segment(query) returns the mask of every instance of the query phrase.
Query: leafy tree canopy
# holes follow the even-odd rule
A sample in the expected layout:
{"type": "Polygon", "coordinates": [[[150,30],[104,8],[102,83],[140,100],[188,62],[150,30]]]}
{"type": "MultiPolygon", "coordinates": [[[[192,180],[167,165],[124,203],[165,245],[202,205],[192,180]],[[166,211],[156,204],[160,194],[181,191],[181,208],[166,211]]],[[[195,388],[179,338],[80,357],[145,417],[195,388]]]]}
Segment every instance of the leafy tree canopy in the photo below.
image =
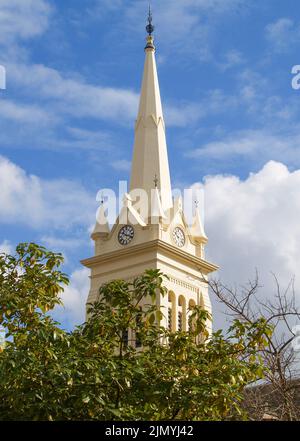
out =
{"type": "Polygon", "coordinates": [[[272,332],[263,318],[249,324],[235,320],[225,337],[220,330],[209,337],[206,331],[206,321],[210,319],[209,314],[197,306],[190,315],[190,332],[171,332],[160,326],[160,320],[165,312],[157,307],[155,300],[158,293],[165,294],[164,275],[158,270],[149,270],[131,282],[116,280],[100,288],[99,300],[89,307],[89,320],[71,332],[66,332],[48,313],[61,303],[60,294],[68,283],[68,278],[60,269],[63,262],[63,257],[33,243],[18,245],[15,255],[0,254],[0,324],[6,331],[6,345],[0,351],[0,420],[222,420],[230,417],[247,418],[242,414],[240,403],[244,387],[264,375],[262,365],[257,353],[259,348],[266,344],[266,335],[272,332]],[[135,348],[134,342],[125,338],[127,329],[133,330],[130,334],[141,343],[143,349],[135,348]]]}

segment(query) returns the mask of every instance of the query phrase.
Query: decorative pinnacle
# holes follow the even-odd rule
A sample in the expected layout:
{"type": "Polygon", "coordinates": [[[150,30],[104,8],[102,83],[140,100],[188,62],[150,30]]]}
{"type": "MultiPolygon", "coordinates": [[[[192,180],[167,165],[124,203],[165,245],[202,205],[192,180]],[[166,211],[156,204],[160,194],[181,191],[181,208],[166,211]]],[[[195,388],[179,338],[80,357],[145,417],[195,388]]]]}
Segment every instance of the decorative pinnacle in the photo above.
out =
{"type": "Polygon", "coordinates": [[[146,25],[146,30],[149,35],[150,37],[154,31],[155,28],[152,23],[153,18],[152,15],[151,6],[149,3],[148,23],[147,27],[146,25]]]}

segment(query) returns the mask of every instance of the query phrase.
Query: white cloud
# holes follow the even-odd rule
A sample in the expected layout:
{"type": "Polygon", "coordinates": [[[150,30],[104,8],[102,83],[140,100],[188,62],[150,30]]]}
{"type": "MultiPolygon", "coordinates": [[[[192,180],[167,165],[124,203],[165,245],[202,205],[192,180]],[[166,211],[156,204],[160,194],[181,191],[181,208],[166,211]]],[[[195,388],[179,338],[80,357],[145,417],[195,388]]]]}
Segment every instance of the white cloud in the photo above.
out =
{"type": "MultiPolygon", "coordinates": [[[[299,119],[299,104],[297,96],[282,97],[275,90],[267,77],[252,69],[245,68],[236,74],[235,88],[229,93],[223,89],[219,88],[212,89],[203,94],[197,102],[177,102],[168,103],[164,106],[167,125],[182,127],[192,125],[208,117],[215,115],[235,115],[238,119],[242,113],[243,117],[250,118],[251,125],[261,125],[270,128],[274,131],[292,124],[295,126],[299,119]]],[[[232,53],[232,60],[230,55],[225,59],[224,63],[215,63],[218,68],[225,70],[238,64],[242,64],[243,60],[241,55],[232,53]]],[[[288,129],[292,130],[291,125],[288,129]]]]}
{"type": "Polygon", "coordinates": [[[283,17],[274,22],[267,25],[266,28],[266,37],[271,45],[275,52],[282,53],[289,51],[292,48],[298,43],[300,36],[300,25],[294,22],[292,19],[283,17]]]}
{"type": "MultiPolygon", "coordinates": [[[[52,120],[65,116],[97,118],[107,120],[112,119],[122,124],[133,121],[136,117],[139,94],[134,91],[127,89],[105,87],[89,84],[80,76],[69,73],[64,75],[55,69],[44,66],[18,62],[6,64],[7,70],[10,83],[19,88],[21,92],[28,95],[34,90],[35,96],[44,101],[43,105],[47,107],[47,113],[36,106],[28,110],[28,119],[35,120],[34,115],[39,113],[38,119],[42,118],[52,120]]],[[[226,2],[219,0],[182,0],[175,2],[168,0],[153,6],[157,16],[157,22],[161,32],[166,33],[166,44],[172,36],[173,44],[184,44],[180,36],[188,37],[189,44],[191,37],[191,31],[205,33],[205,25],[197,26],[205,13],[209,17],[222,15],[223,13],[236,11],[239,6],[244,3],[244,0],[230,0],[226,2]],[[173,29],[176,29],[176,42],[173,37],[173,29]]],[[[2,7],[2,13],[3,17],[9,16],[9,20],[16,22],[17,26],[9,26],[2,31],[9,35],[9,29],[13,29],[11,38],[22,40],[42,34],[47,28],[51,11],[48,3],[43,0],[29,1],[25,3],[21,0],[5,1],[2,7]]],[[[197,103],[187,104],[169,105],[166,110],[168,125],[183,126],[198,119],[202,114],[206,106],[198,107],[197,103]],[[183,119],[182,112],[186,115],[183,119]]],[[[124,5],[126,16],[125,25],[136,27],[136,22],[140,20],[140,16],[145,16],[145,4],[132,2],[128,5],[120,1],[117,9],[124,5]]],[[[25,117],[26,106],[19,103],[7,103],[3,113],[10,117],[25,117]]],[[[112,8],[111,2],[100,0],[96,3],[102,17],[107,9],[111,12],[116,5],[112,8]]],[[[239,55],[232,51],[226,55],[226,64],[236,63],[239,55]]],[[[124,17],[121,24],[124,26],[124,17]]]]}
{"type": "MultiPolygon", "coordinates": [[[[35,97],[40,100],[40,108],[37,104],[31,107],[20,102],[4,102],[0,109],[1,114],[7,119],[26,122],[26,128],[21,129],[24,138],[24,131],[30,135],[25,138],[31,138],[36,147],[37,133],[33,132],[40,120],[45,130],[49,129],[44,137],[44,148],[52,148],[56,144],[67,148],[71,142],[81,148],[87,148],[90,144],[88,139],[83,140],[60,142],[56,139],[53,124],[59,124],[68,117],[74,117],[80,120],[84,117],[96,119],[113,120],[120,124],[132,123],[136,117],[139,94],[132,90],[127,89],[104,87],[100,85],[87,83],[85,79],[74,73],[67,73],[63,74],[56,69],[36,64],[15,62],[6,64],[10,84],[20,91],[19,97],[32,95],[34,89],[35,97]]],[[[197,26],[205,13],[210,18],[229,12],[235,12],[245,0],[228,0],[226,3],[220,0],[193,0],[173,2],[167,0],[154,6],[157,14],[158,27],[161,32],[166,32],[166,44],[173,33],[168,32],[171,28],[176,30],[178,44],[186,44],[177,36],[181,33],[191,41],[191,31],[205,33],[205,25],[197,26]],[[158,25],[161,20],[163,25],[158,25]]],[[[2,7],[3,15],[8,14],[18,22],[18,17],[23,17],[22,26],[17,26],[12,36],[16,40],[25,40],[30,37],[41,35],[48,28],[51,9],[45,0],[29,1],[25,7],[21,1],[14,0],[11,4],[6,0],[2,7]],[[35,25],[35,21],[39,21],[39,26],[35,25]]],[[[199,103],[180,103],[166,106],[166,119],[169,126],[185,126],[193,123],[213,112],[226,110],[229,104],[235,105],[235,98],[227,97],[219,91],[213,91],[199,103]]],[[[140,15],[145,13],[145,5],[131,2],[129,5],[119,2],[118,7],[126,6],[127,23],[131,26],[136,26],[136,21],[140,15]]],[[[232,65],[241,62],[241,55],[235,51],[229,51],[226,55],[223,68],[228,68],[232,65]]],[[[6,128],[12,135],[7,137],[2,130],[1,141],[7,144],[18,137],[20,132],[14,126],[6,128]]],[[[110,2],[102,0],[97,3],[102,16],[106,9],[112,10],[110,2]]],[[[122,17],[122,27],[125,21],[122,17]]],[[[177,43],[173,41],[172,47],[177,43]]]]}
{"type": "Polygon", "coordinates": [[[229,109],[232,111],[238,107],[240,101],[235,96],[227,95],[220,89],[213,89],[206,93],[200,101],[196,102],[180,102],[168,104],[164,106],[167,126],[172,126],[183,127],[195,124],[200,120],[212,115],[226,113],[229,109]]]}
{"type": "Polygon", "coordinates": [[[92,149],[98,151],[96,152],[102,151],[113,150],[114,147],[112,141],[111,136],[108,132],[104,131],[96,131],[84,129],[81,129],[77,127],[67,127],[66,130],[68,136],[70,136],[70,139],[66,138],[58,141],[59,148],[63,147],[66,148],[70,148],[74,150],[75,148],[80,149],[92,149]]]}
{"type": "Polygon", "coordinates": [[[14,249],[10,241],[6,240],[3,241],[5,242],[0,243],[0,254],[3,253],[8,254],[12,254],[14,250],[14,249]]]}
{"type": "Polygon", "coordinates": [[[176,103],[178,104],[173,103],[172,105],[167,105],[169,104],[164,105],[164,110],[167,127],[171,126],[184,127],[194,123],[206,115],[206,110],[202,107],[201,103],[196,104],[194,103],[176,103]]]}
{"type": "Polygon", "coordinates": [[[80,238],[76,237],[62,238],[46,235],[45,235],[41,237],[40,241],[42,242],[53,251],[57,251],[60,252],[65,249],[71,250],[75,250],[76,248],[84,246],[87,242],[87,238],[83,236],[80,238]]]}
{"type": "Polygon", "coordinates": [[[244,68],[237,76],[237,87],[234,93],[239,103],[239,108],[251,118],[251,124],[256,123],[263,124],[264,127],[268,125],[273,130],[277,129],[279,125],[283,127],[288,123],[293,123],[298,121],[299,105],[298,107],[297,96],[282,96],[278,91],[277,84],[271,81],[269,77],[251,68],[244,68]]]}
{"type": "Polygon", "coordinates": [[[61,296],[64,306],[57,307],[53,312],[53,317],[63,323],[64,326],[69,329],[73,329],[74,326],[82,324],[85,320],[85,306],[89,290],[89,277],[90,271],[84,267],[76,270],[71,274],[70,281],[70,285],[66,287],[64,292],[61,296]]]}
{"type": "Polygon", "coordinates": [[[112,162],[111,165],[114,169],[120,171],[124,171],[128,172],[130,170],[131,166],[131,162],[127,160],[121,159],[122,160],[117,160],[112,162]]]}
{"type": "Polygon", "coordinates": [[[1,43],[11,43],[18,39],[25,39],[34,37],[43,33],[47,28],[50,14],[52,9],[47,1],[41,0],[1,0],[0,7],[0,39],[1,43]]]}
{"type": "Polygon", "coordinates": [[[61,179],[51,180],[45,180],[33,175],[29,175],[22,169],[7,159],[0,156],[0,223],[7,224],[13,222],[16,224],[21,224],[40,229],[50,227],[64,229],[69,229],[76,225],[84,225],[88,227],[92,221],[93,212],[96,211],[97,206],[93,197],[79,184],[73,181],[61,179]]]}
{"type": "Polygon", "coordinates": [[[0,99],[0,112],[1,118],[13,121],[17,123],[31,124],[37,126],[46,125],[51,124],[57,120],[57,118],[49,113],[45,110],[38,106],[34,105],[23,104],[19,102],[15,102],[10,100],[4,99],[0,99]]]}
{"type": "Polygon", "coordinates": [[[46,0],[1,0],[0,5],[0,58],[2,62],[14,59],[26,59],[28,55],[27,51],[21,44],[21,42],[41,35],[48,29],[49,21],[53,8],[46,0]]]}
{"type": "Polygon", "coordinates": [[[234,67],[239,66],[245,63],[245,60],[241,52],[237,50],[233,49],[225,53],[223,62],[221,62],[217,63],[217,66],[223,71],[225,71],[234,67]]]}
{"type": "Polygon", "coordinates": [[[232,159],[236,161],[242,159],[246,160],[254,165],[259,163],[263,163],[269,160],[270,156],[277,161],[282,161],[290,165],[300,166],[300,136],[295,129],[288,135],[272,133],[261,130],[249,130],[233,133],[223,140],[208,143],[197,149],[189,151],[187,156],[193,158],[198,158],[199,160],[208,159],[222,162],[232,159]]]}
{"type": "MultiPolygon", "coordinates": [[[[67,77],[56,70],[42,65],[12,64],[7,67],[12,83],[28,93],[35,89],[35,94],[47,105],[48,112],[54,115],[69,116],[79,118],[86,117],[96,119],[113,120],[119,124],[131,123],[136,119],[139,97],[139,93],[127,89],[103,87],[86,83],[83,78],[67,77]]],[[[213,112],[225,110],[235,99],[229,96],[225,96],[220,90],[214,90],[209,92],[201,103],[170,103],[164,106],[168,126],[183,126],[193,123],[203,116],[213,112]]]]}
{"type": "Polygon", "coordinates": [[[292,276],[296,276],[296,286],[298,290],[298,297],[300,301],[300,274],[299,270],[300,254],[299,240],[300,236],[300,170],[291,172],[284,164],[270,160],[259,172],[250,174],[248,178],[244,181],[235,176],[215,176],[207,177],[203,185],[205,193],[205,225],[209,240],[207,257],[219,265],[221,269],[219,275],[222,280],[233,285],[243,284],[255,276],[255,269],[259,271],[260,281],[265,287],[259,292],[264,298],[274,295],[274,283],[271,271],[276,275],[285,288],[292,276]]]}
{"type": "Polygon", "coordinates": [[[65,114],[79,118],[83,117],[98,118],[106,120],[112,119],[119,120],[122,124],[127,121],[131,121],[136,117],[138,104],[138,94],[131,90],[103,87],[86,83],[83,79],[70,74],[64,76],[58,70],[41,65],[19,64],[11,64],[7,66],[7,71],[11,81],[15,87],[19,87],[24,92],[30,93],[34,90],[36,96],[48,103],[53,113],[65,114]]]}

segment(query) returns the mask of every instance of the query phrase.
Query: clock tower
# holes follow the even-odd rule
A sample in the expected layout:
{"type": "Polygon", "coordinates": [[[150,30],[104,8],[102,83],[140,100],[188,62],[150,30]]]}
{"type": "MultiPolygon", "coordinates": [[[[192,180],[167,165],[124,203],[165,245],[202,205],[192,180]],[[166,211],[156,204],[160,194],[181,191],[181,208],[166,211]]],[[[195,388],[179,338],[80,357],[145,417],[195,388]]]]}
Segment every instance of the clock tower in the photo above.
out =
{"type": "Polygon", "coordinates": [[[162,308],[164,318],[161,324],[171,330],[188,330],[188,316],[195,305],[199,305],[211,312],[211,305],[208,292],[208,275],[219,268],[205,259],[205,247],[207,240],[198,208],[196,208],[192,227],[188,225],[184,214],[181,198],[173,199],[171,186],[164,120],[156,65],[153,33],[152,16],[150,11],[146,29],[148,34],[145,50],[145,63],[139,107],[135,128],[135,134],[129,194],[125,194],[121,211],[114,225],[111,229],[106,218],[104,204],[100,207],[92,237],[95,244],[95,255],[81,262],[91,270],[91,285],[87,303],[92,303],[98,298],[99,286],[115,279],[131,280],[150,268],[159,269],[169,277],[165,284],[169,295],[158,298],[157,302],[162,308]]]}

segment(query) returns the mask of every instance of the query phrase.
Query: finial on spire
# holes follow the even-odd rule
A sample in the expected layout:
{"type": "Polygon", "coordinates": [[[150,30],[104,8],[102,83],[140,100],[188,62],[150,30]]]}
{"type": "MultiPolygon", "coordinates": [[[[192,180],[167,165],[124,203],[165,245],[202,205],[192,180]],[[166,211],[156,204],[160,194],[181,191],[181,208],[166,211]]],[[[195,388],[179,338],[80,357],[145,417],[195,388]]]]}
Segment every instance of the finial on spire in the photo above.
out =
{"type": "Polygon", "coordinates": [[[147,39],[147,44],[145,48],[145,50],[148,50],[155,51],[154,40],[152,33],[153,34],[155,28],[153,24],[152,23],[152,19],[153,21],[151,6],[149,2],[148,22],[148,25],[146,26],[146,30],[148,34],[147,39]]]}
{"type": "Polygon", "coordinates": [[[155,28],[154,27],[152,23],[153,18],[152,15],[151,5],[149,2],[149,6],[148,21],[148,25],[146,26],[146,30],[148,33],[150,37],[154,31],[155,28]]]}

